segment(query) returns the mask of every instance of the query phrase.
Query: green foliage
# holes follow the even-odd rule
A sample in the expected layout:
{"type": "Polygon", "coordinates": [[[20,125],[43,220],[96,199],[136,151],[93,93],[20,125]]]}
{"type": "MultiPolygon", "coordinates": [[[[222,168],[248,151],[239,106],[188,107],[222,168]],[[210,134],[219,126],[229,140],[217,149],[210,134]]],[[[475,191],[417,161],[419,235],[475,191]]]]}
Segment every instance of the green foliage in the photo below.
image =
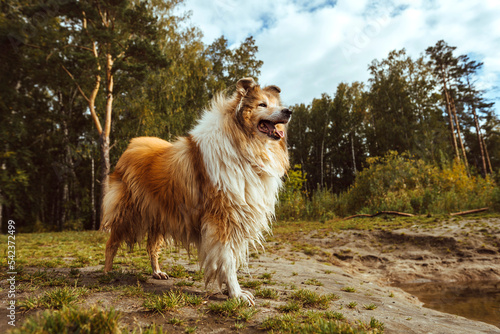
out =
{"type": "Polygon", "coordinates": [[[306,180],[306,174],[302,172],[301,165],[295,164],[288,172],[285,181],[284,187],[280,194],[280,202],[276,209],[276,215],[278,219],[283,220],[283,219],[290,220],[300,219],[302,214],[301,212],[304,205],[304,192],[303,187],[306,180]]]}
{"type": "MultiPolygon", "coordinates": [[[[0,59],[3,65],[0,69],[0,180],[0,201],[4,230],[6,219],[13,219],[22,232],[94,229],[98,227],[100,202],[98,179],[104,174],[95,124],[89,114],[89,98],[95,87],[97,92],[94,108],[100,121],[104,121],[107,102],[112,103],[111,143],[110,160],[113,167],[131,138],[146,135],[172,140],[188,132],[217,91],[232,92],[237,80],[244,76],[258,77],[263,63],[258,58],[258,46],[251,36],[238,45],[232,47],[223,35],[208,46],[202,42],[202,31],[186,22],[188,15],[181,14],[182,0],[97,2],[87,0],[50,3],[7,0],[3,2],[0,24],[0,38],[4,41],[0,59]],[[107,72],[108,56],[112,59],[111,70],[107,72]],[[109,88],[112,76],[114,87],[109,88]]],[[[374,61],[369,65],[369,82],[340,83],[331,95],[323,94],[309,103],[296,105],[287,140],[293,168],[289,173],[275,216],[281,220],[314,219],[324,221],[351,213],[393,209],[418,213],[443,212],[492,204],[495,208],[500,207],[500,196],[496,190],[490,195],[492,181],[466,177],[468,188],[447,179],[453,175],[463,177],[463,171],[445,163],[454,155],[449,146],[448,121],[443,113],[443,99],[438,78],[441,62],[449,68],[450,94],[454,98],[470,165],[477,165],[481,160],[477,134],[482,132],[494,171],[500,166],[500,137],[497,132],[499,121],[491,105],[484,101],[483,93],[472,84],[481,65],[464,56],[453,56],[454,47],[448,47],[444,41],[428,49],[426,58],[411,59],[404,50],[390,52],[385,59],[374,61]],[[373,159],[367,164],[367,157],[385,156],[389,150],[408,151],[423,161],[416,165],[417,174],[432,165],[440,166],[430,185],[420,184],[414,187],[399,172],[391,178],[388,171],[369,172],[382,178],[378,181],[359,180],[360,170],[373,164],[373,159]],[[476,128],[469,110],[477,110],[478,120],[476,128]]],[[[69,265],[76,267],[96,261],[82,256],[69,265]]],[[[49,260],[44,265],[55,267],[65,266],[63,261],[49,260]]],[[[470,172],[484,170],[482,166],[474,166],[470,172]]]]}
{"type": "Polygon", "coordinates": [[[108,310],[103,310],[97,307],[94,307],[82,309],[66,308],[54,311],[45,311],[35,316],[28,318],[20,327],[13,330],[11,334],[36,334],[53,333],[68,334],[72,333],[89,334],[114,334],[123,333],[119,325],[120,314],[116,311],[112,309],[108,310]]]}
{"type": "Polygon", "coordinates": [[[500,210],[500,191],[491,177],[469,176],[463,164],[458,161],[443,165],[441,168],[409,155],[391,151],[383,157],[367,158],[368,167],[358,173],[354,184],[346,191],[338,195],[326,190],[316,190],[309,199],[305,194],[296,195],[292,206],[289,195],[285,197],[277,208],[277,214],[279,218],[286,220],[288,213],[289,220],[308,219],[326,220],[337,216],[341,217],[358,213],[375,213],[379,211],[397,211],[418,214],[437,214],[448,213],[489,206],[495,210],[500,210]]]}
{"type": "Polygon", "coordinates": [[[360,212],[374,213],[378,211],[391,210],[418,214],[433,213],[445,213],[488,206],[492,201],[495,185],[492,179],[467,175],[464,165],[457,161],[441,169],[405,154],[400,155],[395,152],[389,152],[386,156],[368,159],[369,167],[359,173],[353,186],[341,196],[338,212],[345,214],[360,212]]]}
{"type": "Polygon", "coordinates": [[[262,62],[257,57],[258,47],[251,36],[234,49],[225,43],[211,47],[203,44],[201,30],[186,23],[187,16],[179,8],[183,1],[175,0],[144,2],[127,1],[117,2],[68,1],[43,4],[31,0],[22,2],[6,0],[0,22],[0,37],[4,42],[0,59],[5,66],[1,66],[0,101],[0,199],[4,217],[16,221],[16,227],[24,231],[50,231],[68,229],[78,230],[98,227],[100,190],[96,181],[100,176],[101,157],[98,143],[99,137],[89,111],[88,99],[96,87],[95,109],[100,122],[104,123],[106,102],[112,102],[111,143],[110,160],[113,167],[131,138],[144,135],[157,136],[169,140],[185,134],[192,126],[215,92],[233,86],[241,76],[258,77],[262,62]],[[113,100],[108,100],[110,79],[112,75],[114,85],[112,92],[113,100]],[[213,53],[214,49],[225,55],[218,63],[213,53]],[[107,72],[108,54],[113,61],[111,71],[107,72]]]}

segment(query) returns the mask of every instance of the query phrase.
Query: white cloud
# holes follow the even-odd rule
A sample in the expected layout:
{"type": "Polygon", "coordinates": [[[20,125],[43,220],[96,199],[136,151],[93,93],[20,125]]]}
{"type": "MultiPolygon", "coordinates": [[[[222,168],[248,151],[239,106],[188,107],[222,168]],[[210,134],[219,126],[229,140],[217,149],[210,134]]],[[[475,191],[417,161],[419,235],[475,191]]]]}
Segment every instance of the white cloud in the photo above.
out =
{"type": "Polygon", "coordinates": [[[428,47],[443,39],[450,45],[457,46],[457,55],[474,53],[472,58],[484,62],[484,70],[477,84],[490,91],[488,96],[500,102],[500,93],[492,88],[500,85],[500,63],[498,55],[500,50],[500,1],[494,0],[477,2],[452,0],[430,1],[415,1],[395,0],[391,2],[358,1],[340,0],[336,2],[319,0],[306,2],[288,0],[238,2],[234,0],[186,0],[186,8],[193,11],[192,22],[204,32],[204,41],[208,44],[221,35],[225,35],[231,44],[238,44],[251,35],[255,37],[259,50],[258,58],[264,61],[260,81],[264,84],[277,84],[282,88],[284,101],[290,104],[309,103],[324,92],[333,94],[339,82],[366,81],[369,75],[367,68],[373,59],[383,59],[391,50],[405,48],[411,56],[418,57],[428,47]]]}

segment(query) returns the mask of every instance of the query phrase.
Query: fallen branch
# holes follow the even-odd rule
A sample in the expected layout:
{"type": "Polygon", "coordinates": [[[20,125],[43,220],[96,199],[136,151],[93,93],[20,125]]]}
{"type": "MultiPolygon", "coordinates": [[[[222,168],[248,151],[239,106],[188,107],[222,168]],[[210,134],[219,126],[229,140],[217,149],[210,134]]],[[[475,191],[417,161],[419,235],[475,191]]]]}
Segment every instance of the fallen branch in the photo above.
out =
{"type": "Polygon", "coordinates": [[[475,213],[482,212],[489,210],[489,207],[487,207],[483,208],[477,209],[465,211],[453,213],[450,213],[450,216],[459,216],[471,214],[475,213]]]}
{"type": "MultiPolygon", "coordinates": [[[[416,215],[408,213],[393,211],[380,211],[374,214],[359,214],[347,217],[342,220],[347,220],[355,218],[366,217],[371,218],[379,215],[386,214],[394,215],[408,217],[414,217],[418,215],[416,215]]],[[[489,207],[488,207],[477,209],[465,211],[453,213],[450,213],[450,216],[460,216],[465,215],[482,212],[489,210],[489,207]]]]}
{"type": "Polygon", "coordinates": [[[409,217],[414,217],[415,215],[408,213],[393,211],[380,211],[376,213],[371,215],[369,214],[359,214],[347,217],[342,220],[346,220],[360,217],[374,217],[383,214],[387,214],[400,216],[409,217]]]}

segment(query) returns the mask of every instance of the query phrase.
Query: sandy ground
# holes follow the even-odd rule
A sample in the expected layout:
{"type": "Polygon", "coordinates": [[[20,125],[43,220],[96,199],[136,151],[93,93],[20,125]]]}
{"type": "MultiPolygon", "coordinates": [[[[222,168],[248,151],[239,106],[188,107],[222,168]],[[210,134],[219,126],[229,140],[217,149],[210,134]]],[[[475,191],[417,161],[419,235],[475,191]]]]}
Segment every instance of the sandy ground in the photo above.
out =
{"type": "MultiPolygon", "coordinates": [[[[360,321],[367,323],[373,317],[385,324],[385,333],[500,333],[500,327],[425,308],[417,298],[394,286],[394,284],[432,280],[443,281],[500,280],[500,219],[469,220],[460,219],[424,229],[416,225],[405,229],[364,231],[350,230],[339,232],[316,231],[290,234],[276,235],[266,244],[266,253],[251,256],[248,272],[241,271],[241,282],[256,280],[263,274],[271,274],[272,278],[262,286],[278,290],[281,297],[277,300],[266,300],[258,298],[256,302],[257,314],[238,332],[247,333],[261,333],[260,325],[268,317],[279,314],[277,307],[286,304],[287,298],[294,290],[304,288],[322,293],[336,293],[340,298],[331,303],[329,310],[342,313],[352,325],[360,321]],[[363,305],[376,304],[376,309],[368,310],[363,305]],[[346,306],[353,302],[358,303],[354,309],[346,306]],[[346,292],[345,287],[354,288],[354,292],[346,292]]],[[[140,298],[126,297],[112,291],[94,292],[81,302],[82,306],[98,304],[103,307],[114,307],[123,313],[122,322],[132,328],[143,327],[154,323],[162,325],[170,332],[184,333],[187,326],[197,327],[195,333],[216,333],[235,332],[235,319],[217,317],[207,311],[205,304],[225,300],[226,296],[213,287],[207,291],[200,282],[190,287],[182,287],[184,291],[204,296],[206,301],[200,308],[184,307],[174,312],[161,315],[145,311],[140,298]],[[173,317],[183,319],[184,326],[175,326],[167,323],[173,317]]],[[[149,279],[141,284],[144,291],[160,293],[175,288],[175,283],[183,280],[173,278],[162,281],[149,279]]],[[[102,266],[81,268],[79,284],[90,286],[97,284],[102,276],[102,266]]],[[[189,270],[198,270],[197,265],[190,264],[184,257],[176,261],[163,256],[163,268],[176,264],[182,264],[189,270]]],[[[134,275],[124,275],[120,279],[107,283],[112,286],[138,284],[134,275]]],[[[4,304],[6,299],[6,281],[1,281],[0,298],[4,304]]],[[[53,269],[54,275],[69,275],[69,269],[53,269]]],[[[18,314],[18,323],[22,322],[24,318],[37,312],[29,310],[28,314],[18,314]]],[[[8,327],[5,320],[0,320],[0,332],[4,332],[8,327]]],[[[6,319],[6,305],[1,306],[0,319],[6,319]]],[[[40,292],[23,292],[20,299],[40,292]]]]}

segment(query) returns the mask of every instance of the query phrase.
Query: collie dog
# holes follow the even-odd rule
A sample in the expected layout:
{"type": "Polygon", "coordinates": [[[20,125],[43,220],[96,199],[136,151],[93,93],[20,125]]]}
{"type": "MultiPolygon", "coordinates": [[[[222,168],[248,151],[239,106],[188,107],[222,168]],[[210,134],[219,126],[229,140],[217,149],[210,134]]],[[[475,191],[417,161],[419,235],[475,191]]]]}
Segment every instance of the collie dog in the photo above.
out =
{"type": "Polygon", "coordinates": [[[286,142],[287,124],[291,117],[291,111],[281,105],[280,88],[273,85],[262,88],[251,78],[243,78],[237,82],[235,93],[230,97],[219,94],[188,136],[178,138],[173,144],[154,137],[141,137],[133,139],[119,160],[114,171],[110,176],[109,189],[103,200],[103,217],[102,230],[111,232],[106,246],[104,272],[112,271],[112,262],[122,241],[131,246],[147,237],[147,250],[150,258],[154,279],[167,279],[168,275],[160,270],[158,259],[160,248],[163,242],[171,241],[188,249],[194,245],[197,249],[200,266],[205,272],[205,285],[216,280],[221,288],[225,283],[229,297],[240,298],[253,305],[254,297],[250,292],[242,290],[237,279],[237,271],[240,265],[247,263],[249,247],[262,246],[265,232],[269,232],[279,189],[289,164],[286,142]]]}

